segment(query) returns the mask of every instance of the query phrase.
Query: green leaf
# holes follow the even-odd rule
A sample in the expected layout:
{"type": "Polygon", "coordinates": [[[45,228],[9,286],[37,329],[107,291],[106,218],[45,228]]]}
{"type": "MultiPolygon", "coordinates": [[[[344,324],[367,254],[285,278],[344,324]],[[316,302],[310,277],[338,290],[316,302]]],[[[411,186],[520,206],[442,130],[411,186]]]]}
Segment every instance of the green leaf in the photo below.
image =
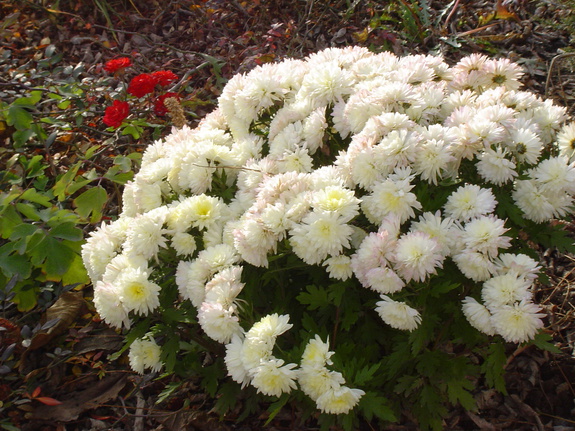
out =
{"type": "Polygon", "coordinates": [[[83,239],[83,234],[82,230],[76,227],[75,223],[71,222],[66,222],[56,226],[51,230],[49,234],[51,237],[73,241],[79,241],[83,239]]]}
{"type": "Polygon", "coordinates": [[[7,112],[6,119],[8,125],[13,126],[18,130],[26,130],[30,129],[33,119],[32,114],[24,107],[19,105],[15,102],[14,104],[10,105],[7,112]]]}
{"type": "Polygon", "coordinates": [[[91,188],[84,192],[73,201],[77,209],[77,213],[81,216],[86,219],[90,216],[90,222],[95,223],[101,220],[103,208],[107,201],[107,194],[104,188],[99,186],[91,188]]]}
{"type": "Polygon", "coordinates": [[[173,332],[162,346],[161,351],[162,351],[161,356],[162,361],[164,364],[166,372],[170,373],[174,370],[179,350],[180,339],[178,335],[173,332]]]}
{"type": "Polygon", "coordinates": [[[556,346],[556,345],[552,343],[553,337],[549,334],[544,332],[540,332],[535,335],[535,337],[529,342],[542,350],[548,351],[555,354],[559,354],[563,352],[556,346]]]}
{"type": "Polygon", "coordinates": [[[214,410],[221,416],[222,416],[235,407],[239,397],[241,390],[240,385],[234,382],[229,381],[222,384],[218,392],[218,398],[214,406],[214,410]]]}
{"type": "Polygon", "coordinates": [[[24,312],[29,311],[35,307],[37,303],[38,289],[31,281],[26,284],[17,285],[12,291],[16,293],[12,300],[16,304],[19,311],[24,312]]]}
{"type": "Polygon", "coordinates": [[[28,203],[18,202],[15,206],[18,211],[28,219],[35,221],[40,221],[41,217],[37,209],[34,205],[28,203]]]}
{"type": "Polygon", "coordinates": [[[68,270],[63,274],[62,279],[62,284],[66,286],[78,284],[84,285],[89,283],[90,279],[84,266],[81,256],[75,253],[73,260],[70,264],[68,270]]]}
{"type": "Polygon", "coordinates": [[[264,425],[265,426],[269,425],[270,423],[275,417],[282,409],[287,403],[290,397],[288,393],[284,393],[278,400],[270,405],[267,411],[269,412],[269,416],[264,425]]]}
{"type": "Polygon", "coordinates": [[[9,237],[12,233],[15,227],[22,223],[22,220],[18,213],[13,205],[6,205],[0,212],[0,237],[5,239],[9,237]]]}
{"type": "Polygon", "coordinates": [[[481,370],[485,375],[486,381],[489,386],[494,388],[498,391],[507,396],[504,377],[505,370],[504,369],[507,359],[505,352],[505,348],[502,342],[497,342],[490,345],[485,355],[484,354],[485,361],[481,366],[481,370]]]}
{"type": "Polygon", "coordinates": [[[330,304],[328,293],[326,289],[324,288],[313,285],[307,285],[306,288],[306,292],[301,292],[296,299],[303,305],[307,305],[308,310],[313,310],[325,307],[330,304]]]}
{"type": "Polygon", "coordinates": [[[458,403],[464,408],[469,411],[473,411],[477,408],[475,400],[473,396],[469,391],[475,387],[472,382],[463,377],[463,378],[455,380],[449,381],[447,385],[448,400],[454,405],[458,403]]]}
{"type": "Polygon", "coordinates": [[[37,192],[35,189],[27,189],[20,197],[21,199],[29,201],[35,203],[39,204],[48,208],[52,206],[52,203],[49,197],[37,192]]]}
{"type": "Polygon", "coordinates": [[[382,363],[376,363],[372,365],[368,365],[357,372],[353,379],[354,385],[361,386],[367,384],[373,377],[375,373],[380,367],[382,363]]]}
{"type": "Polygon", "coordinates": [[[31,274],[32,266],[28,256],[16,254],[9,254],[13,251],[14,244],[8,243],[1,247],[0,248],[0,268],[8,279],[17,274],[20,280],[24,280],[29,278],[31,274]]]}
{"type": "Polygon", "coordinates": [[[14,228],[9,238],[12,241],[31,235],[41,228],[35,225],[26,223],[22,223],[14,228]]]}
{"type": "Polygon", "coordinates": [[[51,237],[46,237],[38,246],[39,252],[46,255],[44,267],[45,272],[48,279],[56,281],[60,281],[62,276],[70,267],[75,259],[76,253],[65,244],[51,237]]]}
{"type": "Polygon", "coordinates": [[[53,193],[57,197],[59,201],[63,201],[67,195],[72,193],[66,193],[68,188],[74,179],[81,165],[81,162],[78,162],[70,169],[63,175],[57,181],[52,189],[53,193]]]}
{"type": "Polygon", "coordinates": [[[374,416],[384,421],[395,422],[398,420],[396,414],[389,405],[389,400],[375,392],[367,391],[360,400],[358,407],[362,412],[367,421],[371,421],[374,416]]]}

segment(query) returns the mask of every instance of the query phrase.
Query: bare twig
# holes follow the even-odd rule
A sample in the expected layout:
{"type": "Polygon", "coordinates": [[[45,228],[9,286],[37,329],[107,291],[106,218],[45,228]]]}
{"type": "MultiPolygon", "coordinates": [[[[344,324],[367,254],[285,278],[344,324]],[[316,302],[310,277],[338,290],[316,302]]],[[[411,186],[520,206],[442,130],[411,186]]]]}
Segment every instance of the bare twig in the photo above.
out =
{"type": "Polygon", "coordinates": [[[551,78],[555,64],[558,60],[562,60],[562,59],[570,57],[575,56],[575,53],[571,52],[572,53],[566,53],[555,56],[551,61],[548,72],[545,84],[545,96],[548,97],[549,93],[549,89],[551,81],[551,78]]]}

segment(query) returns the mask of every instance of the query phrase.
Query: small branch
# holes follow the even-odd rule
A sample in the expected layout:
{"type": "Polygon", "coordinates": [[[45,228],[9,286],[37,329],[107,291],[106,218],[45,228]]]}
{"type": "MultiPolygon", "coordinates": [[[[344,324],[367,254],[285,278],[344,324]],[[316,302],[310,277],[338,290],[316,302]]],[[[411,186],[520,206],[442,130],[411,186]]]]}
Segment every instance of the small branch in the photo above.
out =
{"type": "Polygon", "coordinates": [[[545,85],[545,96],[548,97],[549,93],[549,88],[550,86],[552,73],[556,62],[564,58],[575,56],[575,53],[571,52],[572,53],[566,53],[555,56],[551,61],[548,72],[545,85]]]}

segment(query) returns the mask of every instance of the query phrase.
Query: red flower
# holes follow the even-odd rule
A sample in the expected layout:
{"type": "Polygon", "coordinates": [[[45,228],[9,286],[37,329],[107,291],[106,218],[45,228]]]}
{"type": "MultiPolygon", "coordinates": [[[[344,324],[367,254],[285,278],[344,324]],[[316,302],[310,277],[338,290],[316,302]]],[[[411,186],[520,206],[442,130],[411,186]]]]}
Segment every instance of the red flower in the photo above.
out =
{"type": "Polygon", "coordinates": [[[169,71],[157,71],[152,73],[152,77],[153,76],[157,79],[159,84],[162,86],[166,86],[173,82],[178,80],[178,77],[173,72],[169,71]]]}
{"type": "Polygon", "coordinates": [[[114,100],[113,105],[106,108],[104,118],[103,116],[103,121],[107,126],[117,128],[121,125],[123,121],[129,114],[130,108],[128,103],[124,101],[114,100]]]}
{"type": "Polygon", "coordinates": [[[171,97],[176,98],[180,101],[180,95],[176,93],[172,92],[169,92],[157,98],[154,104],[154,110],[155,114],[159,116],[163,116],[167,114],[168,113],[168,109],[167,108],[164,104],[164,100],[171,97]]]}
{"type": "Polygon", "coordinates": [[[105,70],[110,73],[114,73],[121,69],[128,67],[132,65],[132,63],[130,59],[126,57],[121,57],[123,58],[114,59],[109,61],[105,64],[104,69],[105,70]]]}
{"type": "Polygon", "coordinates": [[[153,75],[144,73],[139,75],[138,75],[131,80],[127,90],[129,94],[130,94],[138,98],[142,97],[147,94],[152,93],[158,81],[153,75]]]}

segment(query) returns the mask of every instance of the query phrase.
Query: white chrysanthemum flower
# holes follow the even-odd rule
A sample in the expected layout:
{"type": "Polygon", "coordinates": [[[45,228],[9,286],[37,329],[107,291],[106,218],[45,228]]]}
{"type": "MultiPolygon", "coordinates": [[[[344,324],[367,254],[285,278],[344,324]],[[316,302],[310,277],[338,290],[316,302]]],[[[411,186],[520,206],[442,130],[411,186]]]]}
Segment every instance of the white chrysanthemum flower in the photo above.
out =
{"type": "Polygon", "coordinates": [[[163,224],[166,218],[167,213],[167,207],[160,207],[166,211],[151,211],[135,218],[133,223],[129,228],[127,234],[127,239],[124,245],[124,252],[127,254],[136,254],[141,255],[147,259],[157,256],[160,248],[167,248],[167,240],[165,236],[167,230],[163,228],[163,224]]]}
{"type": "Polygon", "coordinates": [[[444,208],[447,215],[457,220],[466,221],[472,218],[488,214],[494,211],[497,203],[495,197],[490,189],[482,188],[477,185],[471,184],[467,184],[460,187],[450,195],[444,208]]]}
{"type": "Polygon", "coordinates": [[[496,331],[491,322],[491,315],[488,309],[471,297],[466,297],[462,302],[462,309],[465,316],[468,321],[474,328],[487,335],[495,335],[496,331]]]}
{"type": "Polygon", "coordinates": [[[386,267],[377,267],[367,271],[365,275],[366,282],[364,287],[368,287],[381,294],[388,294],[398,292],[405,286],[405,282],[390,268],[386,267]]]}
{"type": "Polygon", "coordinates": [[[351,93],[354,82],[354,77],[350,72],[339,67],[336,62],[327,62],[310,69],[303,79],[302,85],[296,97],[299,101],[306,99],[312,101],[313,109],[334,103],[351,93]]]}
{"type": "Polygon", "coordinates": [[[309,154],[308,149],[301,147],[291,150],[286,150],[280,157],[278,161],[278,170],[280,173],[289,172],[311,172],[313,169],[313,160],[309,154]]]}
{"type": "Polygon", "coordinates": [[[556,215],[556,210],[550,199],[550,196],[546,195],[538,186],[534,180],[518,180],[515,185],[515,189],[512,194],[514,201],[524,214],[525,218],[540,223],[550,220],[556,215]]]}
{"type": "Polygon", "coordinates": [[[351,257],[344,255],[338,255],[329,258],[324,261],[322,265],[325,266],[330,278],[332,278],[344,281],[348,279],[353,275],[353,271],[351,265],[351,257]]]}
{"type": "Polygon", "coordinates": [[[393,259],[395,268],[403,278],[408,282],[412,280],[423,281],[431,274],[436,274],[436,268],[442,268],[443,264],[444,256],[437,241],[424,232],[408,232],[399,238],[395,247],[393,259]]]}
{"type": "Polygon", "coordinates": [[[225,307],[231,307],[235,302],[236,298],[243,289],[245,285],[241,281],[243,266],[235,265],[224,269],[216,274],[205,286],[205,302],[216,302],[223,305],[225,307]]]}
{"type": "Polygon", "coordinates": [[[251,384],[257,389],[258,393],[263,393],[264,395],[280,397],[282,393],[289,393],[298,386],[296,385],[297,373],[294,369],[297,365],[293,363],[284,365],[284,360],[272,358],[264,362],[252,371],[253,376],[251,384]]]}
{"type": "Polygon", "coordinates": [[[159,294],[161,287],[155,283],[149,280],[149,273],[138,268],[132,268],[119,275],[116,280],[118,295],[126,310],[135,312],[141,315],[147,315],[159,306],[159,294]]]}
{"type": "Polygon", "coordinates": [[[107,224],[102,224],[99,229],[90,233],[90,236],[82,247],[81,253],[84,265],[93,284],[101,279],[106,270],[107,266],[117,254],[120,250],[120,242],[116,236],[112,234],[107,224]]]}
{"type": "Polygon", "coordinates": [[[501,147],[497,147],[495,150],[488,148],[482,153],[478,154],[477,158],[479,160],[476,165],[477,170],[480,176],[489,182],[498,185],[504,184],[512,180],[517,176],[517,172],[515,171],[516,165],[513,161],[506,157],[508,154],[507,150],[501,147]]]}
{"type": "Polygon", "coordinates": [[[512,132],[511,136],[511,140],[513,144],[513,153],[518,161],[533,165],[537,163],[543,149],[543,144],[535,132],[532,130],[524,128],[520,128],[512,132]]]}
{"type": "Polygon", "coordinates": [[[493,215],[481,216],[466,223],[463,233],[460,239],[465,245],[467,250],[474,251],[486,254],[490,257],[496,257],[500,248],[508,248],[511,244],[511,238],[504,235],[509,229],[505,228],[504,221],[493,215]]]}
{"type": "Polygon", "coordinates": [[[455,160],[455,158],[452,154],[449,144],[441,140],[432,139],[419,146],[414,165],[414,172],[420,174],[421,178],[437,186],[438,180],[442,178],[443,174],[448,168],[449,164],[455,160]]]}
{"type": "Polygon", "coordinates": [[[216,302],[204,302],[198,311],[198,321],[206,334],[214,340],[225,344],[230,342],[233,336],[241,334],[242,330],[239,323],[239,319],[235,314],[235,307],[231,306],[227,307],[220,303],[216,302]]]}
{"type": "Polygon", "coordinates": [[[486,307],[490,310],[494,310],[504,305],[507,305],[524,300],[530,300],[532,293],[530,292],[531,282],[520,275],[510,271],[510,273],[496,276],[484,282],[482,290],[482,299],[486,307]]]}
{"type": "Polygon", "coordinates": [[[187,261],[181,260],[178,264],[175,277],[179,292],[182,298],[190,300],[195,307],[199,308],[205,299],[205,284],[210,274],[210,270],[197,260],[191,261],[187,261]]]}
{"type": "Polygon", "coordinates": [[[339,186],[329,186],[315,192],[312,197],[312,207],[316,210],[338,213],[344,221],[348,222],[359,213],[359,204],[360,200],[356,198],[354,192],[339,186]]]}
{"type": "Polygon", "coordinates": [[[130,346],[129,353],[128,355],[131,368],[139,374],[143,374],[145,369],[149,368],[152,372],[159,372],[163,365],[160,358],[161,352],[161,348],[149,334],[147,334],[146,338],[134,340],[130,346]]]}
{"type": "Polygon", "coordinates": [[[575,193],[575,164],[569,163],[567,159],[563,157],[553,157],[542,161],[531,171],[531,176],[537,183],[541,191],[545,194],[559,194],[563,192],[567,192],[571,194],[575,193]]]}
{"type": "Polygon", "coordinates": [[[410,227],[411,232],[419,231],[428,234],[431,238],[436,240],[441,249],[442,254],[447,256],[451,247],[452,237],[451,231],[454,223],[452,219],[449,217],[442,218],[441,211],[438,210],[434,213],[428,212],[423,213],[416,222],[413,222],[410,227]]]}
{"type": "Polygon", "coordinates": [[[129,329],[131,325],[128,313],[122,302],[118,290],[111,284],[103,281],[99,281],[95,284],[94,291],[94,296],[93,301],[97,312],[104,321],[111,326],[117,328],[122,328],[122,326],[129,329]]]}
{"type": "Polygon", "coordinates": [[[495,265],[487,255],[473,251],[466,250],[452,256],[453,261],[455,262],[461,272],[468,278],[478,282],[488,280],[496,271],[495,265]]]}
{"type": "Polygon", "coordinates": [[[382,300],[376,303],[377,307],[376,310],[384,322],[396,329],[412,331],[418,327],[421,322],[421,316],[418,311],[407,305],[407,303],[395,301],[385,295],[381,295],[382,300]]]}
{"type": "Polygon", "coordinates": [[[415,209],[421,209],[421,205],[418,201],[416,195],[409,191],[414,187],[409,181],[411,178],[400,181],[395,181],[388,179],[375,185],[372,192],[368,195],[363,197],[361,205],[362,210],[370,222],[378,226],[388,214],[396,214],[403,222],[415,216],[415,209]]]}
{"type": "Polygon", "coordinates": [[[557,142],[559,149],[560,155],[567,158],[570,164],[575,161],[575,122],[572,122],[563,126],[557,135],[557,142]]]}
{"type": "Polygon", "coordinates": [[[332,364],[331,357],[334,353],[334,352],[329,351],[329,340],[324,343],[320,336],[316,334],[314,338],[309,340],[302,356],[301,363],[302,367],[309,367],[314,368],[332,364]]]}
{"type": "Polygon", "coordinates": [[[225,244],[214,245],[203,250],[198,254],[197,261],[205,268],[209,271],[209,274],[214,274],[222,270],[239,262],[240,258],[232,246],[225,244]]]}
{"type": "Polygon", "coordinates": [[[281,231],[277,234],[272,230],[267,230],[262,220],[259,220],[248,215],[236,225],[233,230],[234,246],[237,251],[243,260],[255,266],[262,267],[268,267],[268,253],[275,252],[277,243],[285,234],[281,231]]]}
{"type": "Polygon", "coordinates": [[[167,217],[167,221],[169,228],[179,232],[186,232],[192,227],[200,229],[205,229],[217,221],[223,215],[224,211],[225,205],[221,199],[201,194],[202,195],[192,196],[184,199],[172,206],[167,217]]]}
{"type": "Polygon", "coordinates": [[[364,237],[352,258],[352,268],[356,276],[364,287],[369,287],[367,277],[367,273],[373,269],[381,266],[386,267],[391,261],[393,252],[396,242],[396,237],[386,230],[381,230],[378,232],[373,232],[364,237]]]}
{"type": "Polygon", "coordinates": [[[332,371],[323,366],[303,366],[298,372],[298,382],[302,391],[312,399],[315,401],[328,391],[334,388],[338,388],[345,384],[345,380],[340,372],[332,371]]]}
{"type": "Polygon", "coordinates": [[[537,261],[524,254],[516,254],[504,253],[499,255],[495,261],[495,265],[498,276],[499,275],[510,272],[514,272],[523,275],[528,280],[535,280],[538,276],[541,267],[537,261]]]}
{"type": "Polygon", "coordinates": [[[234,334],[230,342],[226,346],[226,350],[225,363],[228,371],[228,375],[236,382],[241,384],[243,389],[251,380],[248,374],[248,370],[244,366],[242,359],[243,341],[242,337],[238,334],[234,334]]]}
{"type": "Polygon", "coordinates": [[[289,323],[289,315],[278,315],[277,312],[264,317],[254,324],[250,330],[246,333],[246,340],[260,342],[269,340],[273,340],[272,344],[275,343],[275,338],[290,329],[293,325],[289,323]]]}
{"type": "Polygon", "coordinates": [[[148,262],[149,261],[142,256],[133,254],[129,255],[122,253],[114,257],[106,267],[106,269],[102,277],[102,281],[113,284],[119,276],[125,272],[133,269],[137,269],[144,272],[149,272],[148,262]]]}
{"type": "Polygon", "coordinates": [[[352,409],[353,409],[365,392],[359,389],[351,389],[345,386],[341,386],[337,388],[330,388],[316,400],[317,407],[324,413],[333,414],[347,414],[352,409]]]}
{"type": "Polygon", "coordinates": [[[506,58],[499,59],[491,59],[485,62],[484,69],[493,86],[503,86],[508,90],[517,90],[521,85],[519,80],[523,74],[520,66],[512,62],[506,58]]]}
{"type": "Polygon", "coordinates": [[[533,339],[539,329],[544,326],[541,319],[545,316],[541,311],[539,306],[528,301],[523,301],[512,305],[505,305],[494,310],[492,314],[492,319],[493,325],[498,333],[508,342],[521,343],[533,339]]]}
{"type": "Polygon", "coordinates": [[[314,211],[304,218],[302,223],[294,227],[290,232],[290,243],[293,249],[294,253],[308,264],[317,264],[324,260],[328,255],[333,256],[338,255],[342,252],[344,248],[350,248],[350,238],[353,232],[352,228],[336,213],[328,212],[321,212],[319,213],[314,211]]]}
{"type": "Polygon", "coordinates": [[[421,137],[418,133],[411,131],[407,128],[402,128],[392,131],[384,136],[374,149],[377,158],[386,163],[390,171],[396,167],[403,167],[408,166],[415,162],[421,137]]]}
{"type": "Polygon", "coordinates": [[[191,256],[195,252],[197,248],[196,241],[193,235],[183,232],[176,232],[172,237],[171,241],[171,245],[176,251],[178,255],[183,256],[191,256]]]}

